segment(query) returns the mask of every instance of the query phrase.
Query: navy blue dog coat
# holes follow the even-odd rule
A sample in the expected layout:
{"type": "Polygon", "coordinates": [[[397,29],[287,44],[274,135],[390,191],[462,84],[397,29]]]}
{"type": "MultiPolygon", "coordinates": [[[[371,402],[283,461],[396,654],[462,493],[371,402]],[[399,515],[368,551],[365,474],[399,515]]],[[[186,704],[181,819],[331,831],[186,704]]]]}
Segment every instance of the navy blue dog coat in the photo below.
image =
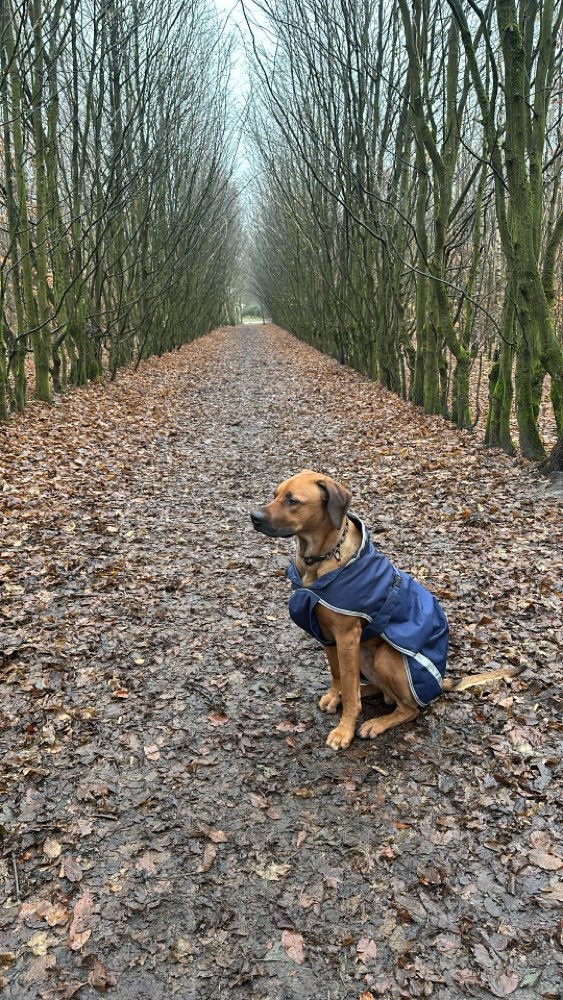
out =
{"type": "Polygon", "coordinates": [[[408,573],[397,570],[388,558],[375,547],[364,524],[357,516],[348,514],[362,534],[361,546],[356,556],[343,566],[322,576],[309,586],[304,586],[294,561],[289,565],[288,576],[294,589],[289,602],[290,616],[295,623],[324,645],[336,645],[324,638],[315,611],[317,603],[337,612],[363,618],[366,622],[361,638],[362,642],[379,635],[391,646],[402,653],[413,697],[420,706],[425,706],[440,696],[447,663],[449,629],[446,617],[436,598],[408,573]]]}

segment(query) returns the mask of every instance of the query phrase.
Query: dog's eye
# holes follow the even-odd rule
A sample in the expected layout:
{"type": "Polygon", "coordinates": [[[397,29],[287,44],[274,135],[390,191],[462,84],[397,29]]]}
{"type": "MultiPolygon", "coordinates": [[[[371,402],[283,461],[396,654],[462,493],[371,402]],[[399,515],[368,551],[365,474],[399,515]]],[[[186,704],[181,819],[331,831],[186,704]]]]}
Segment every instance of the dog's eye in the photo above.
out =
{"type": "Polygon", "coordinates": [[[298,505],[300,501],[293,497],[289,495],[286,499],[286,501],[287,505],[292,506],[298,505]]]}

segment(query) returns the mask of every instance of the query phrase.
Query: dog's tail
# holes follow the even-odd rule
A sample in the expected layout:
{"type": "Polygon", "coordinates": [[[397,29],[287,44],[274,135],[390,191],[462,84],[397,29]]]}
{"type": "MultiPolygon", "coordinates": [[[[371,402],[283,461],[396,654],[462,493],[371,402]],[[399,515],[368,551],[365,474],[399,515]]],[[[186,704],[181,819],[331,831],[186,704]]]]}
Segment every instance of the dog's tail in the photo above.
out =
{"type": "Polygon", "coordinates": [[[510,678],[518,676],[528,668],[522,665],[510,668],[501,668],[494,670],[468,676],[458,680],[446,678],[443,683],[443,690],[446,692],[460,692],[469,688],[497,680],[510,678]]]}

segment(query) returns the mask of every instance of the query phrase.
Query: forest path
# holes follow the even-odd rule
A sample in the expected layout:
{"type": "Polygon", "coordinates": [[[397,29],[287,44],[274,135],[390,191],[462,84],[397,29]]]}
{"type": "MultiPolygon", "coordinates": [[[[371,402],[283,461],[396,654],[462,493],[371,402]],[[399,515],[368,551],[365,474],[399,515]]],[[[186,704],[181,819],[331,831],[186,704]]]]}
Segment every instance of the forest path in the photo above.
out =
{"type": "Polygon", "coordinates": [[[542,495],[529,465],[483,449],[472,436],[420,411],[270,325],[223,329],[106,384],[71,391],[51,408],[36,405],[0,432],[3,560],[0,578],[3,728],[0,740],[5,858],[0,924],[4,996],[10,1000],[91,1000],[104,990],[122,1000],[357,1000],[361,997],[560,997],[561,827],[561,505],[554,496],[542,495]],[[335,755],[324,746],[331,723],[315,706],[328,678],[321,651],[288,620],[285,572],[293,543],[261,537],[251,530],[248,511],[270,497],[277,482],[304,467],[319,469],[345,481],[382,550],[438,593],[452,624],[451,673],[464,675],[495,663],[525,662],[531,669],[515,682],[440,700],[414,723],[335,755]]]}

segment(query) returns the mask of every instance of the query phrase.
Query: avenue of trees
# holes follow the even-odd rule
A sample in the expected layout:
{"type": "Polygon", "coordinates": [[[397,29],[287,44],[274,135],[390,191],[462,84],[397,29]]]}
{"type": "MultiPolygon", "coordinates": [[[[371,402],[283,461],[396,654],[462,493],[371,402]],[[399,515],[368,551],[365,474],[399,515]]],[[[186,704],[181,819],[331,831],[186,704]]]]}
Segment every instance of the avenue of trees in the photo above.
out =
{"type": "Polygon", "coordinates": [[[232,275],[238,268],[239,223],[236,192],[232,180],[237,128],[228,105],[231,52],[208,0],[4,0],[0,5],[0,220],[0,419],[25,406],[31,373],[36,398],[46,400],[69,384],[80,384],[152,354],[165,352],[211,329],[227,317],[232,275]]]}
{"type": "Polygon", "coordinates": [[[235,169],[243,123],[230,94],[233,43],[211,0],[0,0],[0,421],[25,405],[29,394],[46,401],[70,384],[81,384],[170,349],[238,316],[248,231],[253,294],[273,321],[423,407],[468,428],[480,417],[477,400],[488,394],[486,443],[544,463],[547,449],[539,427],[540,401],[549,395],[559,438],[547,467],[563,468],[563,0],[238,0],[247,25],[252,76],[248,106],[253,182],[252,219],[243,225],[235,169]],[[513,440],[513,414],[517,417],[518,441],[513,440]]]}
{"type": "Polygon", "coordinates": [[[515,407],[521,453],[540,462],[547,457],[537,421],[541,397],[549,389],[559,437],[552,460],[563,464],[562,240],[563,236],[563,133],[562,0],[259,0],[245,10],[253,41],[254,140],[260,181],[253,230],[255,290],[274,321],[424,407],[425,412],[445,414],[463,428],[474,424],[469,377],[489,379],[486,442],[513,453],[510,417],[515,407]]]}

